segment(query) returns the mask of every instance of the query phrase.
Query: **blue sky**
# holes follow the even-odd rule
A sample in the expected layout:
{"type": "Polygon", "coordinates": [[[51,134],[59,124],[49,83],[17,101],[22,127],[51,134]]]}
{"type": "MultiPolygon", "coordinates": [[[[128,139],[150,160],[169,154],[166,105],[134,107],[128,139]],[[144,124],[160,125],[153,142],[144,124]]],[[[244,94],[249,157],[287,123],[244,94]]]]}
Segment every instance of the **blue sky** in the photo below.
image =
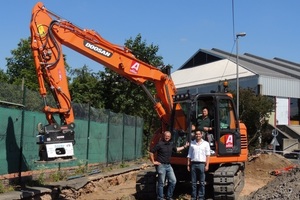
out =
{"type": "MultiPolygon", "coordinates": [[[[234,38],[235,33],[246,32],[246,36],[239,39],[239,54],[248,53],[270,59],[277,57],[282,58],[290,61],[300,63],[300,0],[294,0],[285,1],[281,0],[234,0],[234,21],[233,19],[232,0],[191,0],[187,1],[179,0],[166,1],[156,0],[147,1],[135,0],[111,0],[107,1],[99,0],[43,0],[44,5],[50,10],[80,27],[94,30],[111,43],[123,45],[125,41],[131,37],[135,38],[140,33],[147,44],[152,44],[160,46],[158,54],[164,58],[164,63],[173,65],[173,71],[179,67],[199,49],[209,49],[216,48],[230,52],[236,53],[234,38]]],[[[11,56],[10,50],[16,49],[21,38],[27,38],[30,33],[29,26],[32,8],[38,1],[31,0],[21,1],[12,0],[3,2],[0,9],[1,29],[0,68],[6,70],[6,58],[11,56]]],[[[72,68],[78,68],[86,64],[95,72],[103,69],[101,65],[65,47],[64,52],[67,56],[67,61],[72,68]]]]}

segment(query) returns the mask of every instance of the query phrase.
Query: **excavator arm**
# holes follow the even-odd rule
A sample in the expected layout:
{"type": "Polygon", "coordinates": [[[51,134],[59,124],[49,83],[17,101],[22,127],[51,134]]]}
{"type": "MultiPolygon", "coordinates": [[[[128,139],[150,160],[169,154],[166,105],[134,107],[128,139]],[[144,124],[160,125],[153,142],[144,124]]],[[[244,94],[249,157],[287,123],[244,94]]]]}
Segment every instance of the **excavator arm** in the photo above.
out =
{"type": "MultiPolygon", "coordinates": [[[[39,1],[33,8],[30,26],[31,34],[31,45],[40,89],[40,93],[44,100],[45,105],[43,110],[46,116],[49,125],[42,127],[40,132],[48,137],[42,139],[39,144],[46,147],[47,152],[47,144],[66,142],[66,137],[63,137],[66,132],[69,134],[69,142],[74,143],[74,115],[71,103],[71,97],[69,92],[64,59],[62,49],[62,45],[68,47],[114,71],[124,77],[142,87],[153,103],[158,115],[161,119],[166,129],[170,124],[171,114],[173,109],[181,111],[179,104],[173,108],[173,101],[172,96],[176,94],[176,89],[170,76],[164,73],[159,69],[144,62],[138,59],[125,47],[113,44],[105,40],[94,30],[82,29],[70,22],[62,18],[50,11],[39,1]],[[57,107],[52,107],[48,105],[46,100],[47,90],[51,91],[57,103],[57,107]],[[156,94],[151,94],[144,85],[145,81],[150,81],[154,83],[156,90],[156,94]],[[59,115],[61,120],[59,125],[54,118],[55,113],[59,115]],[[55,135],[55,138],[48,135],[50,134],[55,135]]],[[[183,114],[181,119],[177,120],[175,126],[186,130],[183,114]]],[[[55,157],[64,157],[57,154],[55,157]]]]}

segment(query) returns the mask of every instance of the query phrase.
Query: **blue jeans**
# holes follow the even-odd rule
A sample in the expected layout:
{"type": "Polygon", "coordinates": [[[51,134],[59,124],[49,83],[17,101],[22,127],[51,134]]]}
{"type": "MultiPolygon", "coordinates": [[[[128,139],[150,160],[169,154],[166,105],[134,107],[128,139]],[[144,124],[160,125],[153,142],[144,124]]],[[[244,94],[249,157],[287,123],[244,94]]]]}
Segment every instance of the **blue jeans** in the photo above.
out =
{"type": "Polygon", "coordinates": [[[161,164],[157,166],[156,167],[156,172],[158,173],[158,177],[157,196],[157,200],[164,199],[164,184],[167,179],[168,181],[168,185],[167,194],[166,198],[172,198],[176,183],[176,179],[172,166],[169,164],[161,164]]]}
{"type": "Polygon", "coordinates": [[[191,168],[191,172],[192,190],[192,196],[191,194],[192,200],[195,199],[199,198],[200,199],[204,199],[205,195],[205,163],[192,163],[191,168]],[[197,181],[199,181],[199,187],[197,191],[197,188],[197,181]]]}

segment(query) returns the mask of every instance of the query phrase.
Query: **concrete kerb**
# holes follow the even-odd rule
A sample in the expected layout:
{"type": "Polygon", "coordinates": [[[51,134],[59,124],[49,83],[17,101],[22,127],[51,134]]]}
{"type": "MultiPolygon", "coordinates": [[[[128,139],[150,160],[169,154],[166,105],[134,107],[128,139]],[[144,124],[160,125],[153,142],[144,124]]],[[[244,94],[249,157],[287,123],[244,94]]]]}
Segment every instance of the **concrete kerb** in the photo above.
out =
{"type": "Polygon", "coordinates": [[[16,200],[25,198],[32,197],[38,194],[47,193],[48,193],[52,192],[52,190],[48,188],[40,187],[27,187],[19,191],[14,191],[1,194],[0,195],[0,199],[3,200],[16,200]]]}

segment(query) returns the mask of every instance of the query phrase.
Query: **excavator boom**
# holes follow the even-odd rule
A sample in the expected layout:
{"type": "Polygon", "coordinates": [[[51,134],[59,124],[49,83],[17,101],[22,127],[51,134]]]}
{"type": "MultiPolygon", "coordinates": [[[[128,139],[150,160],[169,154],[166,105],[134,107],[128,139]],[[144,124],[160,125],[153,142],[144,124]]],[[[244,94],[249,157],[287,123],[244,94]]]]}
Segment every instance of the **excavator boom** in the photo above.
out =
{"type": "MultiPolygon", "coordinates": [[[[173,107],[173,101],[172,96],[176,94],[176,89],[170,76],[164,73],[158,68],[141,61],[134,56],[128,48],[113,44],[105,40],[96,32],[92,30],[79,28],[72,23],[62,18],[50,11],[40,2],[34,6],[30,25],[31,35],[31,45],[38,79],[40,87],[40,94],[44,99],[45,105],[44,110],[51,130],[42,130],[43,133],[61,131],[51,126],[56,123],[56,126],[67,126],[74,123],[74,115],[72,107],[65,67],[64,59],[62,51],[62,45],[68,47],[114,71],[118,74],[130,80],[143,88],[153,103],[158,115],[166,128],[169,124],[173,107]],[[47,89],[50,89],[59,107],[55,108],[48,105],[46,99],[47,89]],[[157,94],[151,94],[144,85],[145,81],[150,81],[154,83],[157,94]],[[54,114],[58,114],[62,120],[60,124],[55,121],[54,114]]],[[[66,140],[59,134],[61,141],[56,138],[50,138],[48,142],[60,142],[66,140]]],[[[177,126],[186,128],[184,122],[177,121],[177,126]]],[[[176,106],[175,109],[180,110],[180,106],[176,106]]]]}

